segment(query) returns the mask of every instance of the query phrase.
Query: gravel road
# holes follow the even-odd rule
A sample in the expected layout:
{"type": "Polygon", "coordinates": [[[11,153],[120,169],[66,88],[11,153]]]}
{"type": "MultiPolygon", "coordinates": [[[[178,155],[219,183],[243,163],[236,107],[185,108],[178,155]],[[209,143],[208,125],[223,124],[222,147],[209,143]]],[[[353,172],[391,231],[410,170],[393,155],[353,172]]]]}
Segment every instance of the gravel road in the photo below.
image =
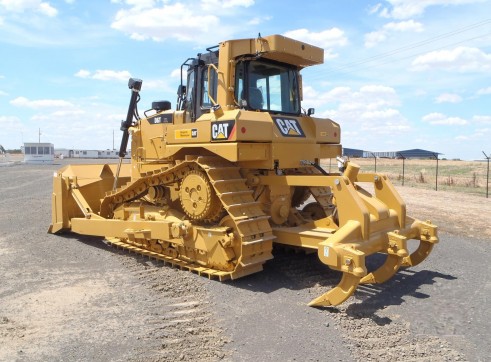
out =
{"type": "MultiPolygon", "coordinates": [[[[427,261],[418,267],[401,271],[390,281],[381,285],[360,287],[354,298],[336,308],[309,308],[305,304],[338,282],[340,276],[318,262],[317,256],[282,250],[275,251],[275,259],[267,263],[263,272],[235,281],[221,283],[108,247],[100,239],[73,235],[56,236],[45,233],[50,222],[51,184],[53,172],[61,166],[14,165],[0,168],[0,276],[0,361],[43,361],[47,360],[108,361],[258,361],[326,361],[412,360],[419,361],[486,361],[490,355],[491,317],[487,307],[491,293],[490,268],[486,257],[490,249],[490,240],[453,232],[454,226],[442,224],[441,242],[427,261]]],[[[420,202],[404,189],[403,196],[416,210],[420,202]]],[[[438,192],[438,197],[447,197],[449,204],[459,199],[457,194],[438,192]]],[[[469,202],[489,206],[490,200],[472,197],[469,202]]],[[[473,235],[487,235],[474,228],[473,235]]],[[[369,263],[377,264],[381,261],[374,257],[369,263]]],[[[460,210],[466,210],[466,205],[459,205],[460,210]]],[[[431,203],[426,197],[422,202],[431,203]]]]}

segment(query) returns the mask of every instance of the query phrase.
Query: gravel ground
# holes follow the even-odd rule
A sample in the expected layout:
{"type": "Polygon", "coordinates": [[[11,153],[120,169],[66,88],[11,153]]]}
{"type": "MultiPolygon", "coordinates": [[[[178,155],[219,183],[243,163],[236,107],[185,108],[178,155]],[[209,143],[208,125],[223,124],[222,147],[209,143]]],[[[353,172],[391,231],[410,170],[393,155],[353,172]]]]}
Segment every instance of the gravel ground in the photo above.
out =
{"type": "MultiPolygon", "coordinates": [[[[108,247],[100,239],[73,235],[56,236],[45,233],[50,221],[50,201],[52,174],[59,166],[14,165],[0,168],[0,276],[0,361],[76,360],[81,361],[191,361],[322,360],[345,361],[410,360],[421,361],[488,360],[491,350],[488,340],[491,333],[490,314],[486,312],[491,292],[491,285],[487,279],[490,272],[486,257],[490,249],[489,224],[485,216],[490,205],[490,200],[447,193],[401,188],[401,195],[407,200],[410,213],[423,218],[432,217],[441,227],[441,242],[430,257],[420,266],[399,272],[393,279],[382,285],[360,287],[354,297],[338,308],[309,308],[305,304],[337,283],[339,276],[318,262],[317,256],[281,250],[275,251],[275,259],[267,263],[263,272],[231,282],[220,283],[108,247]]],[[[381,261],[374,258],[368,261],[375,265],[381,261]]]]}

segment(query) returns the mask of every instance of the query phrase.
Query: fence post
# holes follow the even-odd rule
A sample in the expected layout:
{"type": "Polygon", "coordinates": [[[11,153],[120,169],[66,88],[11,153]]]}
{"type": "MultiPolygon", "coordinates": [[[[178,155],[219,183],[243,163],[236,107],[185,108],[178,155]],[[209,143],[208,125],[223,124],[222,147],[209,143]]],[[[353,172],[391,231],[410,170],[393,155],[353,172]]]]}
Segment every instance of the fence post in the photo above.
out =
{"type": "Polygon", "coordinates": [[[435,187],[435,191],[438,191],[438,164],[439,158],[438,153],[434,153],[433,155],[436,159],[436,176],[435,187]]]}
{"type": "Polygon", "coordinates": [[[482,151],[487,160],[487,168],[486,185],[486,198],[488,198],[489,192],[489,167],[491,153],[490,156],[486,155],[487,154],[483,152],[485,151],[482,151]]]}
{"type": "Polygon", "coordinates": [[[401,157],[403,161],[402,176],[402,186],[404,186],[405,176],[405,160],[406,158],[399,152],[395,153],[400,156],[398,157],[401,157]]]}
{"type": "Polygon", "coordinates": [[[372,156],[374,159],[375,165],[374,169],[375,167],[374,173],[378,172],[377,171],[377,161],[376,156],[373,152],[369,151],[368,151],[372,156]]]}

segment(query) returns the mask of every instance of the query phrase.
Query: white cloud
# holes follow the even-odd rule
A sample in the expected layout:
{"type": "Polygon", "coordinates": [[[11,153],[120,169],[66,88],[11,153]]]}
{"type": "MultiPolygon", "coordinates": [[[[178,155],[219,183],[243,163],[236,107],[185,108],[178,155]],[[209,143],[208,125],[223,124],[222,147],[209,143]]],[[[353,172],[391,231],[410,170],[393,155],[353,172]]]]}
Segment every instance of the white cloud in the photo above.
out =
{"type": "Polygon", "coordinates": [[[262,16],[260,17],[255,17],[248,21],[247,20],[247,25],[253,25],[255,26],[270,20],[273,18],[270,16],[262,16]]]}
{"type": "Polygon", "coordinates": [[[381,85],[366,85],[357,90],[353,90],[348,87],[337,87],[323,93],[317,91],[311,87],[307,86],[304,89],[304,105],[307,107],[321,107],[327,104],[335,107],[320,113],[321,117],[328,117],[343,123],[344,134],[351,132],[357,132],[361,130],[366,134],[379,135],[393,134],[406,132],[411,128],[405,118],[396,107],[400,104],[396,91],[393,88],[381,85]]]}
{"type": "Polygon", "coordinates": [[[468,124],[468,121],[459,117],[449,117],[441,113],[433,112],[422,117],[422,121],[428,123],[432,125],[464,125],[468,124]]]}
{"type": "Polygon", "coordinates": [[[174,4],[165,4],[161,7],[156,7],[148,8],[135,6],[129,9],[119,10],[116,15],[111,27],[129,35],[136,40],[144,40],[151,39],[155,41],[164,41],[170,39],[175,39],[181,41],[195,41],[205,34],[212,32],[219,28],[220,20],[217,15],[209,14],[204,14],[189,4],[176,3],[174,4]]]}
{"type": "Polygon", "coordinates": [[[456,140],[470,142],[468,141],[482,143],[483,139],[485,143],[491,136],[491,128],[481,128],[479,129],[475,129],[472,133],[465,135],[460,135],[455,137],[456,140]]]}
{"type": "MultiPolygon", "coordinates": [[[[166,90],[169,88],[168,83],[164,80],[154,79],[150,79],[148,80],[144,80],[142,84],[142,88],[143,86],[145,90],[155,89],[160,90],[166,90]]],[[[176,88],[177,90],[177,85],[176,88]]]]}
{"type": "Polygon", "coordinates": [[[8,96],[8,93],[4,92],[5,91],[0,90],[0,96],[8,96]]]}
{"type": "Polygon", "coordinates": [[[36,12],[49,17],[54,17],[58,14],[58,10],[52,6],[47,2],[43,2],[39,0],[0,0],[0,4],[7,12],[22,13],[31,11],[36,12]]]}
{"type": "Polygon", "coordinates": [[[34,100],[30,100],[24,97],[18,97],[10,101],[13,106],[27,108],[35,109],[48,108],[71,108],[75,106],[69,101],[58,99],[48,99],[34,100]]]}
{"type": "Polygon", "coordinates": [[[85,78],[89,78],[91,74],[91,72],[87,70],[82,69],[78,71],[75,75],[76,77],[85,78]]]}
{"type": "Polygon", "coordinates": [[[125,71],[103,70],[96,70],[96,71],[92,76],[93,79],[101,80],[106,81],[112,80],[123,81],[128,81],[131,76],[130,72],[125,70],[125,71]]]}
{"type": "Polygon", "coordinates": [[[368,8],[368,11],[369,15],[375,14],[381,9],[382,5],[381,3],[377,3],[377,4],[373,6],[368,8]]]}
{"type": "Polygon", "coordinates": [[[396,32],[421,32],[425,29],[422,24],[413,20],[406,20],[408,21],[395,22],[391,22],[384,25],[380,30],[372,32],[365,34],[365,47],[370,48],[385,40],[389,37],[391,33],[396,32]]]}
{"type": "Polygon", "coordinates": [[[201,0],[201,4],[202,8],[208,11],[215,11],[218,9],[224,9],[236,7],[249,7],[253,5],[254,5],[255,1],[253,0],[201,0]]]}
{"type": "Polygon", "coordinates": [[[465,72],[489,72],[491,69],[491,54],[488,54],[477,48],[467,47],[458,47],[451,50],[443,50],[430,52],[416,58],[412,63],[411,70],[415,71],[438,70],[465,72]]]}
{"type": "Polygon", "coordinates": [[[345,46],[348,42],[346,37],[344,31],[336,27],[317,32],[312,32],[305,28],[288,31],[282,35],[298,40],[321,47],[326,49],[338,46],[345,46]]]}
{"type": "Polygon", "coordinates": [[[305,104],[313,104],[317,107],[329,103],[338,103],[340,108],[347,110],[362,109],[371,110],[375,110],[385,106],[396,106],[400,104],[398,97],[394,89],[390,87],[379,85],[367,85],[361,87],[359,91],[354,91],[349,87],[336,87],[327,92],[321,93],[318,92],[310,86],[305,86],[303,90],[304,94],[305,104]]]}
{"type": "MultiPolygon", "coordinates": [[[[176,69],[175,69],[171,72],[170,77],[173,78],[180,78],[181,76],[181,70],[182,69],[178,68],[176,69]]],[[[183,72],[184,74],[184,71],[183,72]]]]}
{"type": "Polygon", "coordinates": [[[383,42],[387,39],[387,35],[385,31],[381,30],[382,31],[377,31],[368,33],[364,35],[365,40],[364,44],[366,48],[370,48],[373,47],[379,43],[383,42]]]}
{"type": "Polygon", "coordinates": [[[383,28],[387,30],[393,31],[404,32],[410,31],[411,32],[422,32],[424,29],[423,24],[419,22],[417,22],[411,19],[411,20],[396,22],[392,22],[385,24],[383,28]]]}
{"type": "Polygon", "coordinates": [[[472,117],[473,122],[483,124],[491,124],[491,116],[476,115],[472,117]]]}
{"type": "Polygon", "coordinates": [[[41,13],[50,17],[54,17],[58,14],[58,10],[50,5],[49,3],[40,3],[39,6],[38,11],[41,13]]]}
{"type": "Polygon", "coordinates": [[[37,114],[31,117],[31,120],[36,121],[49,121],[55,119],[55,118],[60,119],[73,119],[73,117],[77,117],[86,114],[86,112],[82,110],[78,109],[73,109],[69,110],[58,110],[50,113],[44,114],[45,113],[37,114]]]}
{"type": "Polygon", "coordinates": [[[125,3],[136,8],[144,9],[147,8],[151,8],[155,6],[156,1],[154,0],[126,0],[125,3]]]}
{"type": "Polygon", "coordinates": [[[13,130],[17,128],[20,128],[16,126],[23,124],[22,123],[18,117],[12,116],[0,116],[0,132],[7,130],[13,130]]]}
{"type": "Polygon", "coordinates": [[[19,148],[22,144],[23,137],[28,130],[21,120],[15,116],[0,116],[0,140],[2,140],[2,144],[6,149],[13,148],[19,148]]]}
{"type": "Polygon", "coordinates": [[[421,15],[425,12],[426,8],[433,6],[441,6],[460,5],[484,2],[488,0],[387,0],[388,3],[391,4],[391,8],[387,7],[379,6],[372,8],[372,13],[378,12],[381,17],[400,19],[406,19],[421,15]]]}
{"type": "Polygon", "coordinates": [[[477,95],[486,95],[491,94],[491,87],[486,87],[488,88],[483,88],[478,90],[477,93],[477,95]]]}
{"type": "Polygon", "coordinates": [[[93,73],[87,70],[81,68],[75,75],[76,77],[93,79],[107,81],[114,81],[112,80],[121,81],[127,81],[131,76],[130,72],[125,70],[124,71],[106,70],[97,70],[93,73]]]}
{"type": "Polygon", "coordinates": [[[448,93],[446,93],[439,95],[435,100],[436,103],[458,103],[462,102],[463,99],[462,98],[460,95],[448,93]]]}

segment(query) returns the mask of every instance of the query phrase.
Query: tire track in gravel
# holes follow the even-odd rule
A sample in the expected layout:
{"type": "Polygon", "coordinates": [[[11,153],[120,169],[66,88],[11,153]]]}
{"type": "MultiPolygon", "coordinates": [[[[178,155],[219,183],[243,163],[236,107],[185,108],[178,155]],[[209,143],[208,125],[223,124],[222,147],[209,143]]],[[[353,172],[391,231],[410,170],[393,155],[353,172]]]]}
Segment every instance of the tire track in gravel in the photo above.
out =
{"type": "MultiPolygon", "coordinates": [[[[340,330],[343,340],[355,360],[366,361],[393,360],[416,361],[466,361],[466,356],[452,348],[449,342],[437,336],[423,335],[415,335],[411,330],[411,323],[399,315],[390,312],[391,308],[385,299],[385,295],[381,295],[377,286],[362,285],[356,295],[337,307],[324,308],[332,313],[330,315],[340,330]],[[357,299],[360,295],[364,300],[357,299]]],[[[275,252],[275,258],[278,263],[278,269],[294,281],[296,288],[307,288],[312,297],[316,297],[326,292],[340,281],[340,273],[330,270],[318,260],[317,255],[306,255],[285,251],[275,252]]],[[[405,271],[399,271],[403,276],[405,271]]],[[[386,283],[386,288],[392,287],[386,283]]]]}
{"type": "MultiPolygon", "coordinates": [[[[145,351],[139,360],[143,361],[216,361],[225,358],[228,353],[224,347],[228,341],[220,327],[216,325],[216,318],[213,313],[203,283],[202,277],[147,258],[139,255],[131,254],[122,255],[123,265],[150,291],[145,307],[150,309],[151,318],[146,322],[151,327],[145,337],[152,351],[145,351]]],[[[126,253],[119,250],[121,254],[126,253]]]]}

